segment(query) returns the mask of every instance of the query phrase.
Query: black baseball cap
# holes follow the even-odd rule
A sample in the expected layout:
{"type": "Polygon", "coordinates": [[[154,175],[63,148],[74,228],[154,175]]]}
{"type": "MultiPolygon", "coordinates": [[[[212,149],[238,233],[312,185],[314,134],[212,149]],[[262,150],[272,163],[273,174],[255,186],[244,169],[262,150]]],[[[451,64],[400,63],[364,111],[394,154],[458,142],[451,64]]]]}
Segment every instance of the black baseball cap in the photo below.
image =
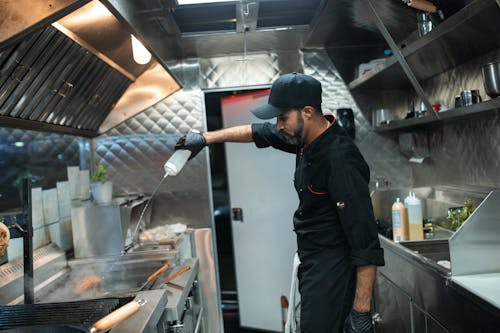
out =
{"type": "Polygon", "coordinates": [[[250,111],[257,117],[261,119],[270,119],[282,114],[293,108],[301,108],[305,106],[317,106],[321,104],[322,100],[322,92],[321,83],[314,78],[308,75],[294,72],[279,77],[272,85],[268,102],[269,103],[253,109],[250,111]]]}

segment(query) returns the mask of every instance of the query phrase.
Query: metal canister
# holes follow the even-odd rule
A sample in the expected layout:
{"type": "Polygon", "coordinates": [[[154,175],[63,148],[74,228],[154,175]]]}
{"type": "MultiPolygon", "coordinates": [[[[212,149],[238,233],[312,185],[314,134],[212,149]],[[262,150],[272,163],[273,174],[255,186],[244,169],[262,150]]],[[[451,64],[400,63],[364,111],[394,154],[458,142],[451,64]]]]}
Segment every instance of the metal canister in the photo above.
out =
{"type": "Polygon", "coordinates": [[[424,239],[433,239],[434,237],[434,230],[433,223],[429,220],[425,219],[424,222],[423,232],[424,234],[424,239]]]}

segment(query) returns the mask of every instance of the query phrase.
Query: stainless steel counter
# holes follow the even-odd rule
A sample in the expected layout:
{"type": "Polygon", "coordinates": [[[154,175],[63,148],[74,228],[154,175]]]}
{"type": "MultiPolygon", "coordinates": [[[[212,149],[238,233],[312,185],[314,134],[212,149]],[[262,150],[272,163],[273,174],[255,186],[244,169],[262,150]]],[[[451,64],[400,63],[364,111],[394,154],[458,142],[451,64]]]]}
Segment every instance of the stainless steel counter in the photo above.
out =
{"type": "Polygon", "coordinates": [[[436,261],[445,260],[449,255],[448,240],[429,240],[413,242],[396,243],[384,237],[380,236],[381,245],[384,250],[386,265],[378,269],[375,290],[375,312],[379,314],[382,320],[376,323],[376,333],[396,332],[400,333],[429,332],[497,332],[500,321],[500,309],[498,305],[498,292],[491,293],[489,287],[499,283],[492,280],[499,276],[478,276],[468,279],[452,279],[451,270],[439,265],[436,261]],[[494,283],[488,286],[489,282],[494,283]]]}
{"type": "Polygon", "coordinates": [[[191,267],[189,271],[182,275],[174,281],[175,285],[183,287],[183,290],[173,285],[164,283],[162,286],[166,291],[168,295],[168,303],[166,306],[166,315],[167,321],[180,321],[184,312],[186,300],[192,290],[192,287],[197,277],[199,266],[197,258],[189,258],[181,261],[178,267],[189,266],[191,267]]]}
{"type": "Polygon", "coordinates": [[[458,276],[453,278],[453,281],[460,286],[472,293],[476,294],[476,295],[500,309],[500,273],[492,273],[488,274],[480,274],[465,276],[458,276]]]}

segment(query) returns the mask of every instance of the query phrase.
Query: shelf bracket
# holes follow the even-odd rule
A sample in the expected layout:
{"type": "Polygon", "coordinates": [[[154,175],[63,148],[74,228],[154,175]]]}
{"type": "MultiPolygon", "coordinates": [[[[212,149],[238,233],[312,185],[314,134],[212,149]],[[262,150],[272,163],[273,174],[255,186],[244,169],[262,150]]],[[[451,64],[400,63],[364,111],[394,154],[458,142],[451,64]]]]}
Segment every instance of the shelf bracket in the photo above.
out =
{"type": "Polygon", "coordinates": [[[365,0],[368,4],[369,9],[370,9],[375,20],[374,21],[380,31],[400,64],[404,72],[410,81],[415,90],[418,95],[422,100],[430,114],[432,114],[434,118],[439,120],[439,115],[435,112],[434,112],[431,104],[427,98],[424,91],[407,62],[401,50],[397,45],[378,14],[372,3],[373,0],[365,0]]]}

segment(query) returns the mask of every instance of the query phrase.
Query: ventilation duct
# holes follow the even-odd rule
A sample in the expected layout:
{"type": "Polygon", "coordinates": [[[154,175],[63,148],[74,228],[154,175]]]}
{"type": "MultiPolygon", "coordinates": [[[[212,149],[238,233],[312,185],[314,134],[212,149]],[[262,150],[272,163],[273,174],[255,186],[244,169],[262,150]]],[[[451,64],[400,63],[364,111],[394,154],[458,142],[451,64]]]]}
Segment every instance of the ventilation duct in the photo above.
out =
{"type": "MultiPolygon", "coordinates": [[[[59,12],[43,17],[40,10],[36,11],[38,21],[27,19],[33,11],[17,11],[17,15],[24,15],[28,17],[19,19],[24,25],[15,25],[16,29],[6,30],[14,25],[5,24],[12,16],[7,16],[0,26],[2,30],[0,48],[0,126],[4,126],[85,136],[97,136],[151,106],[179,89],[180,85],[161,64],[154,60],[145,65],[137,64],[132,58],[131,31],[99,2],[95,1],[78,2],[81,7],[68,14],[66,8],[59,8],[59,12]],[[60,16],[60,12],[66,15],[55,22],[47,22],[52,18],[60,16]]],[[[2,15],[12,15],[12,9],[7,4],[2,6],[2,15]]],[[[77,2],[65,2],[73,7],[77,2]]]]}

